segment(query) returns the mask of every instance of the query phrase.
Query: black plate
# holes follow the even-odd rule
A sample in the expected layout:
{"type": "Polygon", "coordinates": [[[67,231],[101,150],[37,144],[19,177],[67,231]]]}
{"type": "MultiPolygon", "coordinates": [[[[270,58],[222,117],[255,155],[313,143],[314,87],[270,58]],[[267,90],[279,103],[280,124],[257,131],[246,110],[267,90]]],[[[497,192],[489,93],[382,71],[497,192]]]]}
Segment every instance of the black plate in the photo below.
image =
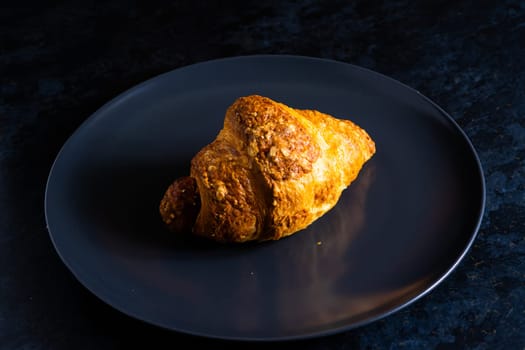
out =
{"type": "Polygon", "coordinates": [[[91,116],[71,137],[60,152],[52,168],[47,185],[45,205],[48,228],[57,253],[80,282],[102,300],[127,315],[164,328],[207,337],[243,340],[287,340],[331,334],[371,322],[398,310],[427,293],[446,277],[462,259],[476,236],[484,208],[484,179],[478,158],[470,142],[454,121],[440,108],[413,89],[377,73],[347,64],[327,60],[290,56],[249,56],[199,63],[158,76],[120,95],[91,116]],[[336,207],[307,229],[280,241],[236,246],[218,245],[192,238],[179,238],[166,234],[159,217],[158,205],[165,189],[175,177],[188,174],[190,158],[214,138],[222,125],[225,110],[237,97],[255,93],[264,95],[294,107],[316,109],[341,118],[349,118],[367,130],[376,142],[378,152],[365,166],[356,181],[345,191],[336,207]]]}

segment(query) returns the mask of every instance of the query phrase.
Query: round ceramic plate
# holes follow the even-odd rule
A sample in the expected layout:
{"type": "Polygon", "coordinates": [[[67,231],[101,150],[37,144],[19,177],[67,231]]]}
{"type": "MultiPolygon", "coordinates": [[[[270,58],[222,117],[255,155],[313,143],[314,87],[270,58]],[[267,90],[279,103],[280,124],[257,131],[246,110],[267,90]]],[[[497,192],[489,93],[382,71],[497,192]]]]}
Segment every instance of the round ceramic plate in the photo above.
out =
{"type": "Polygon", "coordinates": [[[51,170],[46,190],[45,211],[50,236],[60,257],[80,282],[100,299],[129,316],[166,329],[207,337],[242,340],[289,340],[330,334],[360,326],[395,312],[427,293],[446,277],[463,258],[476,236],[484,208],[484,179],[478,158],[470,142],[450,116],[418,92],[392,79],[368,70],[335,61],[293,56],[247,56],[200,63],[172,71],[147,81],[116,97],[83,123],[62,148],[51,170]],[[158,213],[159,202],[168,185],[179,176],[188,175],[190,160],[198,150],[213,140],[221,127],[226,109],[237,97],[258,93],[296,108],[315,109],[340,118],[348,118],[367,130],[376,143],[377,153],[364,167],[355,182],[346,189],[335,207],[308,228],[282,240],[255,244],[221,245],[190,237],[176,237],[166,232],[158,213]]]}

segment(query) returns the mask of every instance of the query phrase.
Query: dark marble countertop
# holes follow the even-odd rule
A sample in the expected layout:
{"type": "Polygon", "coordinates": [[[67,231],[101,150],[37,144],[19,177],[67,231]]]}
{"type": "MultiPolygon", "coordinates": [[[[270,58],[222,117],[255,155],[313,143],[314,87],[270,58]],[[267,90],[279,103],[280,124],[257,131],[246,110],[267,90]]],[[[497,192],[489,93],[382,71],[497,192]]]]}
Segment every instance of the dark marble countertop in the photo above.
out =
{"type": "Polygon", "coordinates": [[[521,349],[525,347],[525,5],[522,1],[297,1],[243,1],[231,6],[223,2],[177,1],[167,2],[154,0],[93,2],[79,1],[5,1],[0,10],[0,349],[110,349],[163,344],[172,347],[187,341],[208,347],[244,348],[247,344],[207,339],[160,330],[125,316],[100,301],[78,283],[57,255],[47,233],[43,207],[46,181],[52,163],[63,143],[84,120],[111,98],[142,81],[179,67],[216,58],[253,54],[294,54],[333,59],[366,67],[389,76],[415,88],[449,112],[472,141],[483,166],[487,186],[486,209],[477,239],[457,269],[428,295],[396,313],[368,325],[331,336],[294,342],[248,345],[255,348],[348,349],[521,349]]]}

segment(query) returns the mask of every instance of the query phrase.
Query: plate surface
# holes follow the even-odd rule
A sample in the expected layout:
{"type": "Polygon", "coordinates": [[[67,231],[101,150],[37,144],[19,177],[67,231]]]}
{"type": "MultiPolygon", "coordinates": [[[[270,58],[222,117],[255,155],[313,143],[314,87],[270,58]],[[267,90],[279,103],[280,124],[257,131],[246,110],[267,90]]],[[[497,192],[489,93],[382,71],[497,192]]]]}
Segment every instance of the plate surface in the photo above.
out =
{"type": "Polygon", "coordinates": [[[127,315],[157,326],[181,332],[216,338],[243,340],[289,340],[330,334],[363,325],[395,312],[427,293],[446,277],[463,258],[476,236],[484,209],[485,191],[483,175],[478,158],[470,142],[454,121],[440,108],[416,91],[392,79],[365,69],[335,61],[293,56],[247,56],[206,62],[181,68],[149,80],[115,98],[86,120],[63,146],[51,170],[46,190],[45,209],[50,236],[61,259],[81,283],[103,301],[127,315]],[[222,126],[225,110],[238,96],[260,94],[297,108],[316,109],[338,117],[351,119],[366,130],[376,142],[377,152],[333,209],[305,230],[280,241],[232,246],[215,244],[192,238],[173,237],[165,232],[158,213],[158,205],[166,188],[174,178],[189,174],[189,161],[200,148],[212,141],[222,126]]]}

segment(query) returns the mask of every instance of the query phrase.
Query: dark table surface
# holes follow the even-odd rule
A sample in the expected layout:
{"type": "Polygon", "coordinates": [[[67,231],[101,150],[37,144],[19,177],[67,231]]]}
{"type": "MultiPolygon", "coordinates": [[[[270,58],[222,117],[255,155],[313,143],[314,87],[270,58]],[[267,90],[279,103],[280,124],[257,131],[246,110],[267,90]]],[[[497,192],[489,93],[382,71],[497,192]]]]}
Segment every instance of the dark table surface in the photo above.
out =
{"type": "Polygon", "coordinates": [[[452,274],[428,295],[396,313],[371,324],[339,334],[309,340],[270,344],[248,344],[252,348],[351,349],[457,349],[524,349],[525,343],[525,3],[521,1],[370,1],[244,1],[232,6],[217,2],[151,0],[94,2],[76,1],[35,2],[7,1],[0,6],[0,349],[112,349],[159,344],[175,347],[185,342],[212,347],[245,348],[247,344],[201,338],[158,329],[125,316],[104,303],[82,287],[58,257],[47,232],[44,214],[44,192],[49,169],[63,143],[84,120],[113,97],[148,78],[190,64],[217,58],[253,54],[294,54],[333,59],[366,67],[392,77],[420,91],[448,111],[470,138],[481,159],[487,186],[486,208],[479,234],[467,255],[452,274]]]}

